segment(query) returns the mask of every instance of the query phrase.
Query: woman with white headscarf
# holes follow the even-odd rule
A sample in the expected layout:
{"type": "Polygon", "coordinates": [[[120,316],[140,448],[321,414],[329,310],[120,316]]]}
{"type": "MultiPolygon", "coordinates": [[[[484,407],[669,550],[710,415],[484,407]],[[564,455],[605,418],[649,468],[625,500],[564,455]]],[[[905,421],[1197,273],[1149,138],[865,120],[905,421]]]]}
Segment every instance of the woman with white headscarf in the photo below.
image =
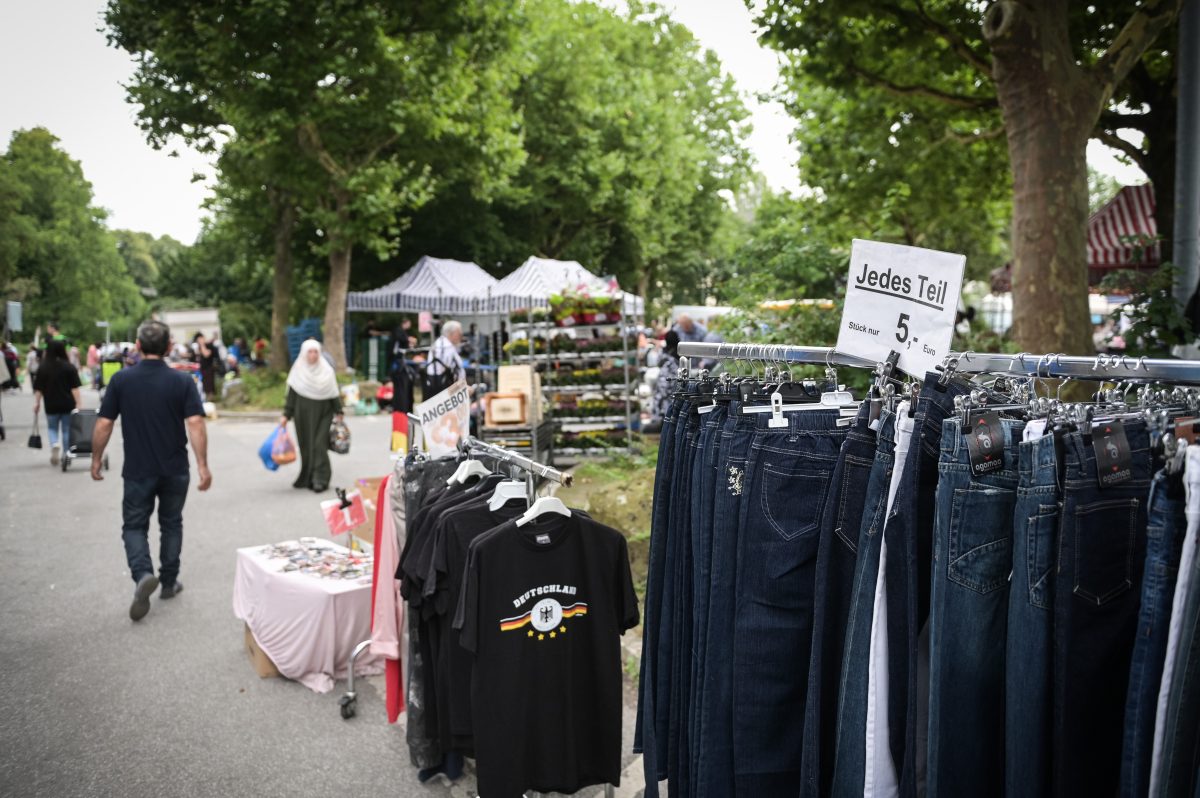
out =
{"type": "Polygon", "coordinates": [[[342,417],[342,405],[334,368],[322,356],[322,348],[319,342],[311,339],[303,342],[299,356],[293,364],[287,379],[288,388],[285,408],[279,424],[285,428],[290,418],[295,422],[295,441],[300,455],[300,474],[292,485],[296,488],[309,488],[316,492],[324,491],[330,485],[331,467],[328,454],[329,430],[333,419],[342,417]]]}

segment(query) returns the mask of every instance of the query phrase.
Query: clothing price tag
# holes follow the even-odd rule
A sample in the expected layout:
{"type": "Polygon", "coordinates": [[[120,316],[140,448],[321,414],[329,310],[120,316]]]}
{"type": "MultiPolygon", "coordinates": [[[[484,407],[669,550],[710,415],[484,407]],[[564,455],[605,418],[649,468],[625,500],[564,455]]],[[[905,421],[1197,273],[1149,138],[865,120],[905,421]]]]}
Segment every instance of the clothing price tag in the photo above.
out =
{"type": "Polygon", "coordinates": [[[1044,436],[1047,424],[1047,419],[1033,419],[1026,424],[1023,434],[1023,441],[1027,442],[1037,440],[1044,436]]]}
{"type": "Polygon", "coordinates": [[[1124,483],[1132,478],[1130,449],[1122,422],[1117,420],[1095,424],[1092,429],[1092,443],[1096,458],[1099,487],[1106,487],[1124,483]]]}
{"type": "Polygon", "coordinates": [[[906,246],[854,239],[843,315],[836,347],[838,351],[882,362],[893,349],[900,353],[898,367],[908,374],[920,377],[941,363],[949,352],[965,264],[964,255],[906,246]]]}
{"type": "Polygon", "coordinates": [[[1004,465],[1004,431],[998,412],[990,411],[970,417],[970,427],[962,432],[966,437],[972,476],[981,476],[1002,469],[1004,465]]]}

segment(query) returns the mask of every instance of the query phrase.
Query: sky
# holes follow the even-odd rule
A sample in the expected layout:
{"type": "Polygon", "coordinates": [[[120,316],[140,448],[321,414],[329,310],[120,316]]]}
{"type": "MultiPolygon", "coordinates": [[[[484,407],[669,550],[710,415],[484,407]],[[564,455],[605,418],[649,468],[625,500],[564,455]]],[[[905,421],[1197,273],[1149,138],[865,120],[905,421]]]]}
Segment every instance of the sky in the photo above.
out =
{"type": "MultiPolygon", "coordinates": [[[[100,29],[104,0],[11,1],[0,4],[0,74],[8,76],[0,90],[0,147],[6,147],[13,131],[42,125],[56,135],[65,151],[80,162],[93,187],[96,204],[108,210],[110,226],[170,235],[186,243],[192,243],[201,229],[206,182],[192,182],[197,173],[211,179],[211,160],[181,144],[162,152],[150,147],[136,124],[134,108],[126,102],[122,85],[132,75],[133,63],[124,53],[108,47],[100,29]]],[[[775,53],[758,45],[753,21],[742,0],[659,0],[675,18],[691,29],[703,46],[715,51],[746,97],[754,130],[747,142],[771,188],[796,192],[803,182],[795,167],[795,151],[788,138],[793,125],[780,104],[758,101],[757,96],[772,89],[779,77],[775,53]]],[[[1108,149],[1091,141],[1088,163],[1129,183],[1145,180],[1138,169],[1119,163],[1108,149]]]]}

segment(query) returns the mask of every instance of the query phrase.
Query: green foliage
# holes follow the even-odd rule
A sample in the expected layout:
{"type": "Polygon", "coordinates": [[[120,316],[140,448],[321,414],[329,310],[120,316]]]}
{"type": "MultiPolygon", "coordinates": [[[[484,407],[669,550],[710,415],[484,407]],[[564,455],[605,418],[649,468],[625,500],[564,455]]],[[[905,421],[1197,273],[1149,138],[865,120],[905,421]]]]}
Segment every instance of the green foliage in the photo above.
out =
{"type": "Polygon", "coordinates": [[[1115,197],[1122,187],[1121,182],[1114,177],[1097,171],[1089,166],[1088,173],[1089,213],[1094,213],[1115,197]]]}
{"type": "Polygon", "coordinates": [[[114,230],[112,234],[116,239],[118,251],[125,263],[128,271],[140,288],[154,288],[164,264],[177,257],[186,248],[183,244],[166,235],[156,238],[149,233],[126,230],[114,230]]]}
{"type": "Polygon", "coordinates": [[[578,260],[598,272],[615,274],[627,289],[655,292],[660,278],[680,299],[696,297],[714,270],[714,260],[731,251],[725,226],[730,211],[723,193],[734,191],[748,178],[749,157],[744,146],[747,113],[733,85],[712,53],[703,51],[688,30],[667,18],[659,8],[634,2],[623,15],[589,2],[529,0],[525,7],[529,28],[520,43],[522,67],[513,102],[521,113],[525,161],[509,186],[488,203],[474,199],[460,186],[443,186],[429,206],[415,217],[400,262],[408,264],[424,253],[469,259],[501,271],[511,270],[531,254],[578,260]]]}
{"type": "Polygon", "coordinates": [[[34,327],[58,320],[67,336],[79,343],[96,338],[95,320],[111,321],[114,336],[128,334],[145,315],[145,303],[105,224],[103,210],[92,205],[92,191],[79,164],[58,146],[58,140],[43,127],[14,132],[6,152],[0,155],[0,283],[7,297],[25,301],[24,318],[30,336],[34,327]]]}
{"type": "Polygon", "coordinates": [[[1156,269],[1148,271],[1121,270],[1106,276],[1100,284],[1101,291],[1112,293],[1129,293],[1130,301],[1112,313],[1113,322],[1121,323],[1122,317],[1130,324],[1124,335],[1126,343],[1125,353],[1131,356],[1172,357],[1172,347],[1193,344],[1199,340],[1183,310],[1174,299],[1173,292],[1179,269],[1172,264],[1166,263],[1156,269]]]}

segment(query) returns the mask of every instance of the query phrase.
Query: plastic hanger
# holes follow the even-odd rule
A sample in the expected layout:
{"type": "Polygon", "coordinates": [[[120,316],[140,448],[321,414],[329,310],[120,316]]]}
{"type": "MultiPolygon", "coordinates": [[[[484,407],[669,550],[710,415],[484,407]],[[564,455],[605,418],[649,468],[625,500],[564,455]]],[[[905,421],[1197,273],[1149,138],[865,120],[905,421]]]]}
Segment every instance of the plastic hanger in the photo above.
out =
{"type": "Polygon", "coordinates": [[[498,484],[489,500],[488,510],[494,512],[512,499],[527,499],[527,485],[522,481],[507,480],[498,484]]]}
{"type": "Polygon", "coordinates": [[[768,427],[773,428],[785,427],[788,423],[783,414],[789,412],[795,412],[811,410],[846,409],[857,408],[858,403],[850,392],[839,390],[822,393],[817,402],[800,404],[784,404],[782,395],[776,392],[771,395],[771,405],[764,406],[744,407],[742,410],[743,414],[753,414],[770,412],[773,416],[768,422],[768,427]]]}
{"type": "Polygon", "coordinates": [[[518,518],[516,522],[517,527],[523,526],[546,514],[556,513],[570,518],[571,512],[561,500],[552,496],[544,496],[538,498],[523,515],[518,518]]]}
{"type": "Polygon", "coordinates": [[[460,463],[457,469],[446,481],[446,485],[460,484],[464,483],[473,476],[486,476],[491,473],[489,469],[477,460],[467,459],[460,463]]]}

